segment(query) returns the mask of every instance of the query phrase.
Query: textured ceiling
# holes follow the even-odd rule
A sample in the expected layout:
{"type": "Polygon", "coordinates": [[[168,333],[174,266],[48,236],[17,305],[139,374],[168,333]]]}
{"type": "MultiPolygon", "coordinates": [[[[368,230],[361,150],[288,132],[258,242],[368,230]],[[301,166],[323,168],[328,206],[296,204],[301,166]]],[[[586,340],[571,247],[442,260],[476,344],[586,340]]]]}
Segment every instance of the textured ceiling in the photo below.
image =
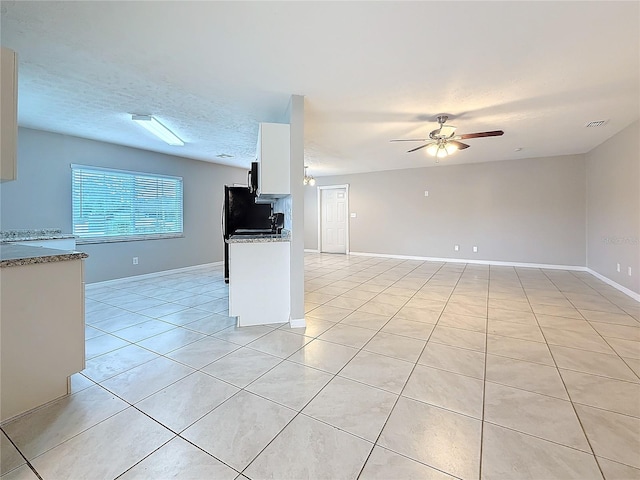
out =
{"type": "Polygon", "coordinates": [[[583,153],[603,142],[639,117],[640,2],[201,2],[94,1],[72,2],[1,1],[1,44],[19,53],[19,124],[25,126],[209,161],[246,167],[254,156],[258,122],[281,120],[292,94],[305,95],[305,160],[311,174],[320,175],[395,169],[435,165],[422,151],[410,154],[404,152],[416,144],[388,142],[395,138],[423,138],[436,127],[435,116],[446,112],[460,133],[504,129],[504,137],[468,140],[471,147],[447,159],[446,163],[464,163],[583,153]],[[185,147],[171,147],[154,138],[130,120],[130,113],[154,114],[186,142],[185,147]],[[584,128],[591,120],[607,120],[602,128],[584,128]],[[221,153],[234,158],[219,159],[221,153]]]}

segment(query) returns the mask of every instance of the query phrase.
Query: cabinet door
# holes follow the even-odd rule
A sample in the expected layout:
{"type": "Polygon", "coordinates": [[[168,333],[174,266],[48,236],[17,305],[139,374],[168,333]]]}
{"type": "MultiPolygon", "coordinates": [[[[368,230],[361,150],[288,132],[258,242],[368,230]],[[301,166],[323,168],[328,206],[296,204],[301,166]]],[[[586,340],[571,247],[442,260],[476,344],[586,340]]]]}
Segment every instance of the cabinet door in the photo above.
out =
{"type": "Polygon", "coordinates": [[[16,180],[17,117],[17,61],[15,52],[6,48],[2,47],[0,53],[0,168],[0,181],[16,180]]]}
{"type": "Polygon", "coordinates": [[[290,194],[290,129],[289,124],[261,123],[259,130],[257,150],[257,159],[259,163],[259,184],[258,191],[259,195],[263,195],[282,196],[290,194]]]}

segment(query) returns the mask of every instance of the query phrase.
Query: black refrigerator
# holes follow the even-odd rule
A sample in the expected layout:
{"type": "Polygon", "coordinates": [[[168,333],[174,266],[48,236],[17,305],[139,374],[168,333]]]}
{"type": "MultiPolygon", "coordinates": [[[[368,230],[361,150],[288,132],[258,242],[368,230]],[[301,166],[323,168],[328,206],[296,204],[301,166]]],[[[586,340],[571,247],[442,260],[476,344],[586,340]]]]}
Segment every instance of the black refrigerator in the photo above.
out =
{"type": "Polygon", "coordinates": [[[229,279],[229,249],[227,241],[231,235],[245,235],[268,234],[273,233],[271,214],[272,216],[272,206],[270,203],[264,204],[257,204],[255,201],[256,195],[248,187],[240,186],[225,186],[225,190],[222,219],[222,226],[224,245],[224,274],[225,282],[228,283],[229,279]]]}

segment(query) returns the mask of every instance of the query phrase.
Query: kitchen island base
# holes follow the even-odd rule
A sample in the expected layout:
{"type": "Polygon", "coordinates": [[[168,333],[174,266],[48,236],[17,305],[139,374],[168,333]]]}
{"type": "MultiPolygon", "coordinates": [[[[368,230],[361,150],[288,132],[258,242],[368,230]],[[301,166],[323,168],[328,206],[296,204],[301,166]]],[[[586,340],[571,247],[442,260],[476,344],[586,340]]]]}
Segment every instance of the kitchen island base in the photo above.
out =
{"type": "Polygon", "coordinates": [[[83,281],[84,263],[82,259],[18,265],[0,269],[0,292],[1,296],[0,317],[0,421],[5,421],[69,393],[69,376],[85,368],[85,352],[84,285],[83,281]]]}
{"type": "Polygon", "coordinates": [[[229,240],[229,260],[230,264],[229,279],[229,315],[238,317],[237,327],[289,322],[290,310],[290,245],[289,241],[243,242],[235,243],[229,240]]]}

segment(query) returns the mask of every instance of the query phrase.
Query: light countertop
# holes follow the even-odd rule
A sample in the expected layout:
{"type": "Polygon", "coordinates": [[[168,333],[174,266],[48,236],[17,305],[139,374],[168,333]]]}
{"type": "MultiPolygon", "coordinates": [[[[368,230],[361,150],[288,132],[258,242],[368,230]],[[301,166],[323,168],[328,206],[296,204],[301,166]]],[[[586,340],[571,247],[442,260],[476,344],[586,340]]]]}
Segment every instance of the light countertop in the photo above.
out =
{"type": "Polygon", "coordinates": [[[0,268],[8,267],[72,260],[83,259],[89,257],[86,253],[70,250],[64,250],[14,244],[0,244],[0,268]]]}
{"type": "Polygon", "coordinates": [[[13,230],[0,232],[0,243],[21,242],[26,241],[51,240],[77,238],[75,235],[62,233],[62,229],[24,229],[22,230],[13,230]]]}
{"type": "Polygon", "coordinates": [[[290,232],[284,230],[282,234],[252,235],[231,235],[227,241],[228,244],[237,243],[263,243],[286,242],[291,242],[291,237],[290,232]]]}

